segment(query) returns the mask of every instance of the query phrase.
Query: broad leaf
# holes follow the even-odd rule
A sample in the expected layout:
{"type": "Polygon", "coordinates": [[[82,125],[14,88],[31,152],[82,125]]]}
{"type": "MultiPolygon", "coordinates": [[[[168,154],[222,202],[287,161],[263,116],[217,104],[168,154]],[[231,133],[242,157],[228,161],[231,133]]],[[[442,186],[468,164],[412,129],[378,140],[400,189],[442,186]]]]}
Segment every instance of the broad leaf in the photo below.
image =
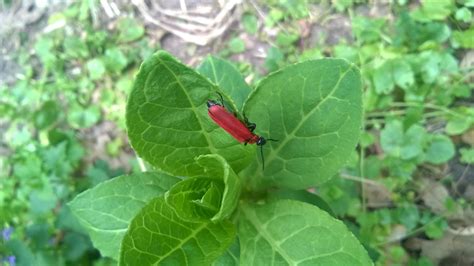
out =
{"type": "Polygon", "coordinates": [[[278,139],[278,142],[269,142],[263,148],[265,155],[265,171],[261,166],[248,169],[245,173],[250,182],[260,182],[260,185],[275,185],[295,189],[300,189],[325,182],[333,176],[345,163],[357,143],[362,120],[361,91],[361,78],[358,69],[344,60],[336,59],[321,59],[296,64],[285,68],[271,74],[262,81],[250,96],[244,107],[245,113],[250,121],[257,124],[256,133],[266,138],[278,139]]]}
{"type": "Polygon", "coordinates": [[[69,203],[70,208],[86,229],[90,236],[95,247],[100,250],[102,255],[118,259],[120,244],[131,221],[141,209],[152,199],[165,193],[169,188],[181,179],[160,173],[140,173],[131,175],[118,177],[102,183],[97,186],[82,193],[69,203]]]}
{"type": "Polygon", "coordinates": [[[242,205],[239,227],[239,234],[241,249],[240,265],[265,265],[271,263],[277,265],[373,265],[366,251],[355,237],[342,222],[333,218],[325,212],[314,206],[305,203],[289,200],[281,200],[263,205],[242,205]]]}
{"type": "Polygon", "coordinates": [[[180,218],[186,220],[206,220],[211,219],[215,221],[221,220],[230,216],[236,208],[239,198],[241,189],[241,185],[237,175],[232,170],[225,160],[218,155],[204,155],[197,158],[198,163],[202,166],[202,173],[200,176],[188,178],[173,186],[166,195],[166,202],[173,207],[180,218]]]}
{"type": "Polygon", "coordinates": [[[169,205],[165,201],[163,197],[159,197],[150,202],[133,220],[123,240],[120,255],[119,265],[209,265],[221,255],[229,246],[235,238],[235,232],[234,225],[227,221],[221,221],[216,223],[209,221],[191,222],[180,219],[169,205]]]}
{"type": "Polygon", "coordinates": [[[322,210],[328,212],[330,215],[336,217],[330,206],[325,200],[318,195],[310,192],[306,190],[298,190],[280,189],[273,192],[269,195],[269,199],[274,200],[283,199],[287,199],[299,201],[311,204],[316,206],[322,210]]]}
{"type": "Polygon", "coordinates": [[[236,105],[238,110],[241,110],[244,102],[247,98],[249,93],[251,92],[251,88],[247,84],[238,70],[231,64],[225,60],[216,57],[210,56],[197,68],[198,72],[211,80],[215,84],[219,86],[222,91],[223,91],[232,98],[236,105]]]}
{"type": "Polygon", "coordinates": [[[193,158],[203,154],[218,154],[224,157],[236,172],[244,168],[248,163],[255,151],[252,147],[242,145],[221,129],[209,118],[207,113],[206,100],[216,98],[216,92],[218,88],[193,70],[178,62],[166,52],[158,52],[143,63],[137,76],[127,105],[126,120],[130,142],[137,153],[151,164],[177,176],[194,176],[201,172],[201,168],[193,158]]]}
{"type": "Polygon", "coordinates": [[[444,135],[436,134],[431,136],[430,143],[426,152],[425,160],[430,163],[437,164],[445,163],[449,160],[454,157],[455,153],[455,147],[453,143],[450,138],[444,135]]]}
{"type": "Polygon", "coordinates": [[[214,261],[212,265],[215,266],[236,266],[240,265],[240,245],[238,237],[236,237],[233,242],[230,246],[218,259],[214,261]]]}

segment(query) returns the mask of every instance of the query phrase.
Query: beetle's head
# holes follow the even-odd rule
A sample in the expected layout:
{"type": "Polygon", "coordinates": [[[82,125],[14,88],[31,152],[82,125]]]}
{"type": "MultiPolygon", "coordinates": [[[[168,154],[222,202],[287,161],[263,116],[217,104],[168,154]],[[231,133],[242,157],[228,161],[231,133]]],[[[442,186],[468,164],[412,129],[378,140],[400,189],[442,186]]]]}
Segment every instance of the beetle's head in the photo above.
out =
{"type": "Polygon", "coordinates": [[[257,146],[261,146],[265,145],[267,141],[266,140],[265,138],[261,137],[259,137],[256,143],[257,146]]]}

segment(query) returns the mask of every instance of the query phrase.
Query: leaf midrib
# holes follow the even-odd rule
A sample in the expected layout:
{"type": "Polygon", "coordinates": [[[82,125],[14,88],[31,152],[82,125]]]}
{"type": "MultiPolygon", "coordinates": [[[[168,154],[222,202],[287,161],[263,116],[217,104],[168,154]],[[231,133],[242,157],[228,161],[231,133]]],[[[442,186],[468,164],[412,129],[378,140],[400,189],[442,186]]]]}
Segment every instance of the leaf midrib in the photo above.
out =
{"type": "Polygon", "coordinates": [[[246,207],[243,207],[242,210],[243,215],[247,218],[247,220],[251,222],[251,223],[259,234],[261,236],[269,243],[273,250],[281,255],[289,265],[295,265],[294,261],[291,259],[284,249],[283,249],[276,243],[279,242],[270,235],[266,233],[266,231],[265,227],[256,216],[254,212],[252,211],[247,210],[246,207]]]}
{"type": "Polygon", "coordinates": [[[218,153],[216,148],[213,143],[204,129],[203,122],[198,114],[197,108],[194,104],[186,90],[184,86],[181,82],[177,75],[166,65],[166,61],[159,57],[158,56],[158,61],[170,72],[175,79],[181,89],[186,96],[191,106],[191,108],[196,115],[195,116],[199,123],[201,127],[204,136],[209,145],[208,147],[211,151],[213,153],[218,153]]]}
{"type": "MultiPolygon", "coordinates": [[[[154,263],[153,265],[159,265],[159,264],[162,260],[166,258],[171,254],[178,250],[179,249],[186,243],[197,235],[197,233],[204,229],[210,223],[203,223],[202,225],[197,228],[187,237],[182,240],[176,247],[172,249],[167,253],[161,256],[158,256],[159,260],[154,263]]],[[[182,252],[184,253],[185,260],[187,260],[187,258],[186,253],[182,252]]]]}

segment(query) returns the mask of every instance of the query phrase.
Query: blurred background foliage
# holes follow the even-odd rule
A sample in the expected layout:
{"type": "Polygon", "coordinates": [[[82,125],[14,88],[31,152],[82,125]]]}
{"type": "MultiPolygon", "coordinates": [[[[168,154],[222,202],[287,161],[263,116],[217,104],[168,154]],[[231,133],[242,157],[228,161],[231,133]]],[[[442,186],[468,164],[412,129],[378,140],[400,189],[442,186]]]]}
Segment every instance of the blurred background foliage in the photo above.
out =
{"type": "Polygon", "coordinates": [[[268,73],[295,62],[326,57],[344,58],[361,67],[364,83],[365,125],[359,145],[340,176],[313,190],[327,201],[337,217],[343,220],[362,242],[377,265],[471,265],[474,261],[474,173],[472,165],[474,161],[474,0],[378,1],[352,0],[317,1],[313,0],[227,1],[236,3],[226,15],[229,21],[212,27],[223,31],[206,40],[190,26],[187,35],[177,30],[179,23],[159,27],[150,19],[151,11],[164,12],[174,8],[184,14],[222,8],[216,1],[187,1],[187,8],[176,3],[144,9],[144,2],[82,0],[78,1],[3,1],[0,5],[0,44],[0,226],[1,232],[0,265],[115,265],[114,261],[101,257],[65,204],[80,192],[114,176],[141,170],[137,160],[128,144],[124,124],[124,111],[127,96],[140,63],[158,49],[168,50],[189,65],[196,66],[209,54],[231,60],[252,86],[268,73]]]}

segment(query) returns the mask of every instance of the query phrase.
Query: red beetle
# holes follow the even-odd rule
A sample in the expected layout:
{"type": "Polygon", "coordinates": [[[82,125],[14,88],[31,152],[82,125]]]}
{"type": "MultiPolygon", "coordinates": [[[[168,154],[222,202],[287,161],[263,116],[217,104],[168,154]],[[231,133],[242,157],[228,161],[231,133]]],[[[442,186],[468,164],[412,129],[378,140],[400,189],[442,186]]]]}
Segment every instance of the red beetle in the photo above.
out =
{"type": "Polygon", "coordinates": [[[245,144],[255,144],[261,147],[262,168],[264,168],[263,145],[265,145],[267,140],[274,141],[278,141],[273,139],[266,139],[253,133],[256,127],[255,123],[251,123],[245,118],[245,123],[243,122],[230,112],[224,107],[223,103],[219,103],[213,100],[208,100],[207,103],[208,110],[208,114],[214,122],[235,138],[238,141],[245,144]]]}

